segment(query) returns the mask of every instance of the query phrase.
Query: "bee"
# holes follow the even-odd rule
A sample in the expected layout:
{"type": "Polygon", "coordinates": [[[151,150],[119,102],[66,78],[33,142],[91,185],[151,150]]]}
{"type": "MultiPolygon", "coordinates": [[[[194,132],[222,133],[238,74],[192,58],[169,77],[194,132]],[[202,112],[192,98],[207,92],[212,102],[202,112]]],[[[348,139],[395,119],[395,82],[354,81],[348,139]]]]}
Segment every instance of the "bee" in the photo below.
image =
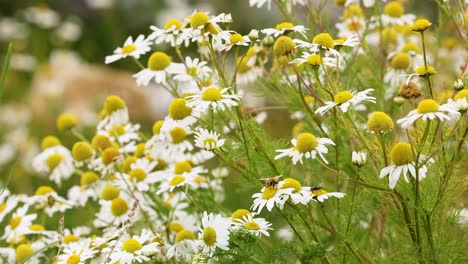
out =
{"type": "Polygon", "coordinates": [[[278,176],[267,178],[262,178],[258,180],[263,183],[268,187],[274,187],[278,184],[279,180],[282,176],[283,175],[278,175],[278,176]]]}
{"type": "Polygon", "coordinates": [[[311,192],[323,189],[323,185],[321,184],[320,184],[310,187],[310,191],[313,191],[311,192]]]}

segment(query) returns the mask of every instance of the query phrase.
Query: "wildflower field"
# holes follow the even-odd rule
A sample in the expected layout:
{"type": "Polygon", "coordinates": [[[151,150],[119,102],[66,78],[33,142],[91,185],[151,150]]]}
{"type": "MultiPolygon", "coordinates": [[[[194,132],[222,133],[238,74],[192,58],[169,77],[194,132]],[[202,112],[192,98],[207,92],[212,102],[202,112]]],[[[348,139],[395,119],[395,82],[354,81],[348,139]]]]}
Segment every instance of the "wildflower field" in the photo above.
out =
{"type": "Polygon", "coordinates": [[[32,1],[0,1],[0,263],[108,264],[161,263],[468,263],[466,189],[468,181],[468,0],[235,0],[92,0],[32,1]]]}

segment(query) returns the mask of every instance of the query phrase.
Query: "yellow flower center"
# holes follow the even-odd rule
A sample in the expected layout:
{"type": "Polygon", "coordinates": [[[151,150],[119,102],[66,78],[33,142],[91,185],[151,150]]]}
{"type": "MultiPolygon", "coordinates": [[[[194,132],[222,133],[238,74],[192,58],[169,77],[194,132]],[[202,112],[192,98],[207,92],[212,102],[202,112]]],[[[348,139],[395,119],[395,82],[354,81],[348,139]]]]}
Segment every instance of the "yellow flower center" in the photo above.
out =
{"type": "Polygon", "coordinates": [[[348,30],[353,31],[357,31],[361,29],[362,28],[362,24],[358,21],[350,21],[347,25],[348,30]]]}
{"type": "Polygon", "coordinates": [[[136,162],[137,158],[134,156],[129,156],[123,161],[122,166],[122,171],[126,173],[129,173],[131,171],[131,167],[130,166],[136,162]]]}
{"type": "Polygon", "coordinates": [[[403,16],[404,12],[404,8],[403,7],[399,2],[394,1],[385,5],[384,10],[384,14],[388,15],[388,16],[397,18],[403,16]]]}
{"type": "Polygon", "coordinates": [[[66,262],[66,264],[76,264],[80,263],[81,260],[80,256],[74,253],[73,254],[69,256],[66,262]]]}
{"type": "Polygon", "coordinates": [[[201,96],[202,100],[207,101],[211,101],[213,102],[218,101],[222,99],[222,95],[219,89],[214,87],[209,87],[204,90],[201,96]]]}
{"type": "Polygon", "coordinates": [[[460,99],[463,99],[464,98],[468,100],[468,89],[464,89],[460,91],[454,96],[454,100],[456,101],[460,99]]]}
{"type": "Polygon", "coordinates": [[[327,193],[325,190],[321,189],[318,189],[313,191],[309,194],[312,196],[318,196],[323,195],[327,193]]]}
{"type": "Polygon", "coordinates": [[[108,147],[102,152],[101,157],[103,164],[108,165],[115,161],[115,160],[119,155],[119,151],[117,148],[113,147],[108,147]]]}
{"type": "Polygon", "coordinates": [[[26,244],[21,244],[23,245],[18,246],[15,251],[16,259],[16,263],[21,263],[32,255],[33,255],[35,251],[30,245],[26,244]]]}
{"type": "Polygon", "coordinates": [[[367,125],[369,131],[377,133],[385,133],[390,131],[393,129],[394,125],[393,121],[390,116],[383,112],[378,111],[371,114],[371,115],[368,120],[367,125]]]}
{"type": "Polygon", "coordinates": [[[153,125],[152,130],[152,131],[154,135],[156,135],[160,134],[160,130],[163,124],[163,121],[161,120],[156,121],[153,125]]]}
{"type": "Polygon", "coordinates": [[[423,31],[430,27],[432,23],[429,20],[425,19],[419,19],[415,21],[414,22],[412,26],[412,30],[415,31],[419,31],[417,32],[423,31]]]}
{"type": "Polygon", "coordinates": [[[415,70],[416,74],[421,75],[433,75],[437,73],[434,67],[428,65],[427,68],[423,65],[424,66],[420,66],[415,70]]]}
{"type": "Polygon", "coordinates": [[[168,111],[171,118],[177,120],[183,119],[188,116],[192,113],[192,109],[190,107],[186,106],[186,102],[185,99],[181,98],[177,98],[172,101],[168,108],[168,111]]]}
{"type": "Polygon", "coordinates": [[[45,230],[44,226],[43,226],[39,224],[33,224],[29,226],[29,229],[32,231],[43,231],[45,230]]]}
{"type": "Polygon", "coordinates": [[[64,157],[64,156],[58,153],[54,153],[50,155],[49,155],[47,159],[46,158],[46,163],[50,171],[52,171],[60,164],[64,157]]]}
{"type": "Polygon", "coordinates": [[[285,178],[281,187],[281,189],[293,188],[294,190],[294,192],[296,192],[300,191],[302,187],[300,182],[292,178],[285,178]]]}
{"type": "Polygon", "coordinates": [[[129,174],[130,180],[133,181],[140,182],[147,178],[147,174],[143,169],[139,168],[134,168],[136,169],[131,170],[129,174]]]}
{"type": "Polygon", "coordinates": [[[345,8],[345,9],[343,14],[345,18],[360,17],[364,16],[363,15],[363,13],[362,9],[359,5],[353,4],[345,8]]]}
{"type": "Polygon", "coordinates": [[[178,243],[184,240],[194,240],[196,238],[194,233],[193,232],[189,230],[183,229],[177,233],[175,238],[175,242],[178,243]]]}
{"type": "Polygon", "coordinates": [[[122,250],[127,252],[132,253],[141,249],[142,249],[142,244],[135,239],[131,238],[129,239],[128,239],[123,243],[121,248],[122,250]]]}
{"type": "Polygon", "coordinates": [[[109,134],[114,137],[118,137],[124,135],[126,132],[125,126],[123,125],[113,125],[109,131],[109,134]]]}
{"type": "Polygon", "coordinates": [[[210,18],[209,17],[206,13],[202,12],[197,12],[190,17],[190,25],[192,28],[196,28],[204,25],[207,24],[210,18]]]}
{"type": "Polygon", "coordinates": [[[0,213],[1,213],[6,209],[7,205],[6,203],[2,203],[4,204],[0,204],[0,213]]]}
{"type": "Polygon", "coordinates": [[[317,54],[313,54],[313,55],[308,56],[306,60],[307,63],[314,66],[320,65],[322,64],[322,60],[321,56],[317,54]]]}
{"type": "Polygon", "coordinates": [[[411,52],[419,53],[419,49],[418,45],[413,42],[408,42],[402,47],[401,52],[406,52],[404,53],[411,52]]]}
{"type": "Polygon", "coordinates": [[[169,230],[173,232],[177,233],[184,229],[183,225],[177,222],[173,222],[169,224],[169,230]]]}
{"type": "Polygon", "coordinates": [[[210,227],[206,227],[203,232],[203,234],[202,238],[205,244],[211,247],[212,246],[215,244],[217,235],[215,230],[214,229],[210,227]]]}
{"type": "Polygon", "coordinates": [[[41,145],[41,149],[44,150],[51,147],[59,145],[61,145],[61,143],[59,139],[57,137],[53,136],[47,136],[42,140],[41,145]]]}
{"type": "Polygon", "coordinates": [[[180,29],[182,26],[182,22],[180,20],[176,19],[170,19],[164,26],[164,30],[167,30],[172,28],[173,26],[176,29],[180,29]]]}
{"type": "Polygon", "coordinates": [[[342,104],[352,99],[353,98],[353,94],[351,92],[347,91],[343,91],[338,93],[334,96],[334,102],[338,104],[342,104]]]}
{"type": "Polygon", "coordinates": [[[166,53],[162,52],[154,52],[150,57],[148,60],[148,68],[153,71],[160,71],[165,69],[170,65],[171,61],[171,57],[169,57],[166,53]]]}
{"type": "Polygon", "coordinates": [[[80,181],[80,185],[83,186],[89,185],[98,181],[99,180],[99,176],[95,173],[91,171],[87,171],[81,175],[80,181]]]}
{"type": "Polygon", "coordinates": [[[120,191],[117,187],[110,185],[106,185],[102,190],[100,196],[101,199],[104,200],[109,201],[113,200],[119,196],[120,195],[120,191]]]}
{"type": "Polygon", "coordinates": [[[118,110],[120,110],[126,108],[126,104],[124,100],[118,96],[112,95],[113,96],[108,96],[105,100],[104,105],[104,109],[106,113],[110,114],[118,110]]]}
{"type": "Polygon", "coordinates": [[[174,173],[177,174],[183,174],[184,172],[188,172],[192,171],[192,167],[189,161],[180,161],[182,162],[177,162],[174,167],[174,173]]]}
{"type": "Polygon", "coordinates": [[[260,227],[257,223],[253,222],[248,222],[244,224],[244,227],[249,230],[256,230],[260,229],[260,227]]]}
{"type": "Polygon", "coordinates": [[[193,77],[197,77],[196,76],[198,69],[196,66],[192,66],[194,67],[190,67],[186,69],[186,74],[193,77]]]}
{"type": "Polygon", "coordinates": [[[52,188],[53,187],[48,186],[42,186],[38,187],[35,193],[36,196],[41,196],[51,193],[56,191],[52,188]]]}
{"type": "Polygon", "coordinates": [[[101,151],[107,148],[112,146],[112,143],[109,138],[104,135],[99,134],[94,136],[91,143],[93,147],[94,148],[101,151]]]}
{"type": "Polygon", "coordinates": [[[278,24],[277,24],[275,28],[278,30],[286,29],[290,29],[294,27],[294,24],[289,22],[283,22],[278,24]]]}
{"type": "Polygon", "coordinates": [[[184,129],[180,127],[176,127],[170,131],[170,134],[172,139],[172,143],[177,144],[183,142],[186,138],[187,134],[185,130],[186,129],[184,129]]]}
{"type": "Polygon", "coordinates": [[[136,46],[132,44],[130,44],[123,46],[121,49],[121,54],[128,54],[134,52],[136,50],[136,46]]]}
{"type": "Polygon", "coordinates": [[[297,138],[296,146],[295,147],[298,151],[302,153],[309,152],[313,150],[318,146],[318,142],[317,138],[313,135],[309,133],[301,133],[297,138]]]}
{"type": "Polygon", "coordinates": [[[386,28],[382,30],[382,43],[387,46],[388,45],[392,44],[396,44],[398,39],[398,32],[393,28],[386,28]]]}
{"type": "Polygon", "coordinates": [[[11,218],[10,223],[9,221],[9,225],[11,229],[15,229],[20,224],[22,220],[22,217],[18,216],[11,218]]]}
{"type": "Polygon", "coordinates": [[[70,235],[65,235],[63,238],[63,243],[68,244],[68,243],[77,242],[80,240],[79,237],[73,234],[68,234],[70,235]]]}
{"type": "Polygon", "coordinates": [[[89,159],[92,155],[93,153],[92,146],[86,142],[82,141],[75,143],[72,149],[72,155],[75,160],[79,161],[83,161],[89,159]]]}
{"type": "Polygon", "coordinates": [[[275,196],[276,192],[277,194],[278,189],[272,186],[269,186],[265,188],[262,194],[262,199],[266,200],[270,199],[275,196]]]}
{"type": "Polygon", "coordinates": [[[431,99],[427,99],[423,100],[418,104],[417,111],[420,114],[424,114],[428,113],[437,112],[439,109],[439,105],[435,100],[431,99]]]}
{"type": "Polygon", "coordinates": [[[237,33],[233,34],[232,34],[229,39],[231,44],[233,45],[238,43],[244,41],[244,39],[242,35],[237,33]]]}
{"type": "Polygon", "coordinates": [[[296,50],[296,45],[294,41],[289,37],[285,36],[280,36],[275,42],[273,48],[275,56],[279,57],[281,56],[285,56],[294,53],[296,50]]]}
{"type": "Polygon", "coordinates": [[[313,38],[312,43],[329,48],[334,48],[334,41],[330,34],[326,33],[320,33],[313,38]]]}
{"type": "Polygon", "coordinates": [[[406,53],[402,52],[392,57],[390,64],[392,68],[399,70],[405,70],[410,66],[411,62],[412,61],[410,56],[406,53]]]}
{"type": "Polygon", "coordinates": [[[408,164],[414,161],[415,159],[414,157],[412,148],[410,144],[405,142],[400,142],[395,145],[392,149],[390,154],[392,162],[398,166],[408,164]]]}
{"type": "Polygon", "coordinates": [[[66,131],[72,128],[78,123],[78,119],[73,115],[69,113],[63,113],[57,118],[56,125],[59,131],[66,131]]]}
{"type": "Polygon", "coordinates": [[[169,183],[170,186],[176,186],[185,181],[185,177],[181,175],[177,175],[173,177],[169,183]]]}
{"type": "Polygon", "coordinates": [[[238,219],[242,219],[244,216],[251,215],[251,212],[249,210],[245,209],[239,209],[237,210],[232,214],[232,218],[233,220],[238,219]]]}
{"type": "Polygon", "coordinates": [[[115,216],[120,216],[127,212],[129,208],[128,203],[123,199],[119,197],[114,199],[113,199],[111,203],[111,213],[115,216]]]}

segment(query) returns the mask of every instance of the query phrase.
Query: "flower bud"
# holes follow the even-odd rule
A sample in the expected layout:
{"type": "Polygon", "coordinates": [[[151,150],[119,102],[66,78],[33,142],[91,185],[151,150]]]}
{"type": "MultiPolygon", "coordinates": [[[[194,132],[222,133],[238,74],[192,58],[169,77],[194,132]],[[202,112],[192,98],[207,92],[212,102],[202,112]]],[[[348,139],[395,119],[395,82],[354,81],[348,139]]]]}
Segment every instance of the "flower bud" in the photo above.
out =
{"type": "Polygon", "coordinates": [[[462,80],[461,79],[457,79],[454,83],[453,85],[453,89],[457,91],[463,90],[464,88],[464,84],[462,80]]]}
{"type": "Polygon", "coordinates": [[[360,167],[361,167],[366,163],[367,157],[367,152],[359,152],[353,151],[352,154],[352,163],[357,166],[360,167]]]}
{"type": "Polygon", "coordinates": [[[259,37],[259,31],[255,29],[252,29],[248,35],[249,39],[253,41],[256,41],[259,37]]]}

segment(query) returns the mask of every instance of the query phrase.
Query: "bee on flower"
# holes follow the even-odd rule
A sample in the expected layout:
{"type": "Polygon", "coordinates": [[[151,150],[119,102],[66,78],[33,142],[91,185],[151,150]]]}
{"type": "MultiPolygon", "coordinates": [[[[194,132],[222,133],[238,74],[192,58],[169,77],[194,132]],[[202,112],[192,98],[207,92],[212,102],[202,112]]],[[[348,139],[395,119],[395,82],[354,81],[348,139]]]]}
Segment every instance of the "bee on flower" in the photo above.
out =
{"type": "Polygon", "coordinates": [[[311,200],[319,202],[323,202],[326,200],[331,197],[339,198],[343,198],[346,194],[345,193],[337,192],[328,192],[323,189],[322,186],[312,186],[314,187],[309,187],[309,191],[303,196],[303,200],[299,201],[303,204],[308,204],[311,200]]]}
{"type": "Polygon", "coordinates": [[[37,189],[34,195],[29,197],[25,199],[25,203],[32,207],[34,206],[37,209],[43,209],[50,218],[54,213],[59,212],[64,212],[72,207],[72,205],[69,201],[62,197],[58,195],[56,191],[52,187],[48,186],[41,186],[37,188],[37,189]]]}
{"type": "Polygon", "coordinates": [[[139,59],[141,55],[145,54],[151,50],[151,43],[150,38],[147,38],[143,35],[139,35],[134,42],[131,36],[127,38],[122,47],[119,47],[115,50],[113,55],[107,56],[106,55],[105,62],[107,65],[116,61],[130,56],[136,59],[139,59]]]}
{"type": "MultiPolygon", "coordinates": [[[[256,193],[251,197],[255,199],[254,200],[251,209],[258,214],[262,211],[265,206],[268,211],[271,211],[275,205],[280,209],[282,209],[289,196],[292,192],[294,188],[279,189],[275,181],[269,184],[261,189],[260,193],[256,193]]],[[[276,178],[278,177],[273,177],[276,178]]]]}
{"type": "Polygon", "coordinates": [[[282,153],[276,156],[275,155],[275,159],[279,159],[284,157],[288,157],[292,158],[293,165],[299,161],[302,165],[303,162],[303,158],[310,159],[316,159],[317,155],[327,164],[329,164],[323,155],[329,152],[326,145],[336,145],[333,141],[327,138],[318,138],[313,135],[309,133],[302,133],[297,138],[293,138],[291,141],[293,148],[275,150],[282,153]]]}
{"type": "Polygon", "coordinates": [[[333,103],[332,101],[325,102],[325,105],[316,109],[315,113],[323,116],[327,112],[334,107],[338,106],[341,111],[345,113],[347,112],[350,106],[356,106],[362,103],[367,101],[372,103],[376,103],[376,98],[368,95],[374,91],[374,89],[370,88],[360,92],[352,91],[343,91],[335,94],[333,103]]]}

